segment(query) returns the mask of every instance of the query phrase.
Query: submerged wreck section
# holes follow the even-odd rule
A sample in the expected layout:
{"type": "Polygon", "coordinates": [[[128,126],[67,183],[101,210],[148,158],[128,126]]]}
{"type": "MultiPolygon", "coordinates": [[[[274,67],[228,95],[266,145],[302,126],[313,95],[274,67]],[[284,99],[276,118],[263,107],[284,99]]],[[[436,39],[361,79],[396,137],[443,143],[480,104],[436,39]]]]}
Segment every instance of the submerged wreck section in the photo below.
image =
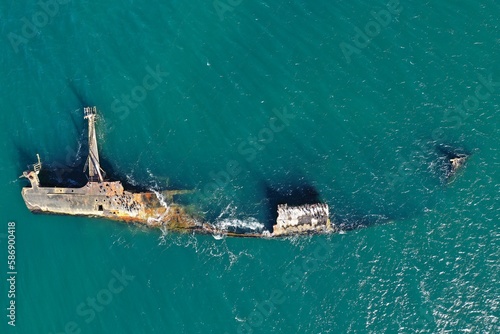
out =
{"type": "Polygon", "coordinates": [[[454,180],[459,173],[465,166],[470,157],[471,153],[468,153],[465,149],[461,148],[454,147],[449,145],[443,145],[436,148],[440,156],[441,163],[440,166],[440,171],[442,175],[442,180],[444,183],[448,183],[454,180]]]}
{"type": "Polygon", "coordinates": [[[332,232],[333,230],[329,217],[329,209],[327,204],[319,203],[317,204],[310,204],[298,206],[289,206],[286,204],[278,205],[278,214],[277,223],[274,227],[272,235],[275,236],[284,236],[308,233],[325,233],[332,232]]]}
{"type": "Polygon", "coordinates": [[[449,158],[449,166],[448,168],[446,177],[449,179],[456,175],[457,172],[463,167],[466,162],[468,158],[468,156],[464,154],[458,154],[454,156],[449,158]]]}
{"type": "Polygon", "coordinates": [[[328,206],[324,204],[312,204],[288,208],[287,204],[278,206],[278,219],[273,232],[265,231],[258,233],[237,232],[220,229],[188,212],[187,208],[174,202],[174,197],[189,192],[185,190],[175,190],[138,192],[125,190],[120,181],[113,181],[107,180],[105,171],[101,168],[95,126],[96,108],[85,107],[84,112],[84,118],[88,120],[88,138],[89,152],[84,171],[87,171],[88,182],[81,188],[59,187],[45,187],[41,185],[38,175],[42,168],[42,164],[38,155],[38,161],[31,170],[23,172],[22,176],[30,181],[31,186],[22,188],[22,196],[28,209],[33,212],[73,215],[104,218],[114,220],[139,223],[147,226],[179,231],[192,231],[210,234],[249,237],[261,237],[288,236],[298,234],[321,233],[333,231],[329,218],[328,206]]]}

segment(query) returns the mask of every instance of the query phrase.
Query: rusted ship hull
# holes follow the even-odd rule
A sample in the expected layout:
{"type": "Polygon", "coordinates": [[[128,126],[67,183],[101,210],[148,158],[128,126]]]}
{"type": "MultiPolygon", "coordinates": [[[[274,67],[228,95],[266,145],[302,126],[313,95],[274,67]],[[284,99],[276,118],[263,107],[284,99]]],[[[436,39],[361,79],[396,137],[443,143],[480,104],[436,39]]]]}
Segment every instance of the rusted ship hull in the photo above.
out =
{"type": "Polygon", "coordinates": [[[134,192],[125,190],[120,181],[108,181],[104,179],[105,173],[100,166],[96,134],[94,125],[96,113],[96,109],[86,107],[84,111],[88,124],[89,153],[85,169],[88,169],[88,181],[86,185],[80,188],[50,187],[41,187],[38,175],[42,167],[39,155],[37,163],[33,165],[33,170],[25,171],[22,176],[30,181],[31,187],[22,188],[22,196],[28,209],[33,212],[70,215],[95,217],[142,224],[152,227],[163,228],[177,231],[207,233],[219,235],[246,237],[273,237],[315,233],[328,233],[334,231],[329,219],[328,205],[324,204],[317,204],[294,207],[280,206],[278,210],[278,219],[274,231],[238,232],[218,228],[187,212],[186,207],[174,203],[174,196],[188,192],[181,190],[171,190],[160,192],[134,192]]]}
{"type": "Polygon", "coordinates": [[[171,229],[180,229],[189,230],[202,228],[202,224],[199,223],[185,212],[185,208],[173,203],[173,195],[177,194],[177,191],[168,191],[161,193],[148,192],[142,193],[135,193],[124,190],[120,182],[90,182],[81,188],[39,187],[23,188],[22,193],[23,198],[29,210],[35,212],[94,217],[145,224],[152,227],[159,227],[164,226],[171,229]]]}
{"type": "Polygon", "coordinates": [[[90,182],[81,188],[43,187],[25,187],[22,191],[22,196],[28,209],[34,213],[56,214],[92,217],[145,225],[154,228],[160,228],[180,232],[190,232],[237,237],[282,237],[305,234],[317,234],[334,232],[335,230],[329,219],[329,213],[327,204],[317,204],[292,207],[285,205],[278,206],[278,218],[273,232],[268,231],[239,233],[221,229],[186,212],[186,208],[173,202],[173,196],[179,194],[179,191],[151,192],[134,193],[124,190],[120,182],[90,182]]]}

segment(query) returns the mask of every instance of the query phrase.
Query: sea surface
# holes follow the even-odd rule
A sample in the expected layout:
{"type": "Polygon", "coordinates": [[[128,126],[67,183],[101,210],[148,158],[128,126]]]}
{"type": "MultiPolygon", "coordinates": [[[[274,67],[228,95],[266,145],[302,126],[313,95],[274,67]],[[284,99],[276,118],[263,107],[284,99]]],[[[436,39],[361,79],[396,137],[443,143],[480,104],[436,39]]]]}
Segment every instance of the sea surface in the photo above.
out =
{"type": "Polygon", "coordinates": [[[0,333],[500,333],[499,219],[500,215],[500,3],[496,1],[336,1],[332,2],[223,0],[207,1],[44,1],[40,2],[4,1],[0,3],[0,162],[0,274],[0,333]],[[343,229],[338,234],[277,239],[243,239],[172,233],[116,222],[76,217],[30,214],[19,193],[28,180],[17,178],[41,154],[43,183],[81,185],[86,154],[86,122],[83,118],[83,106],[98,107],[97,131],[102,162],[108,178],[151,189],[198,189],[197,193],[183,200],[219,226],[235,226],[259,230],[271,224],[276,203],[327,202],[332,221],[343,229]],[[7,325],[9,312],[7,250],[8,222],[15,222],[16,249],[15,326],[7,325]],[[458,153],[470,156],[459,173],[447,179],[447,160],[458,153]]]}

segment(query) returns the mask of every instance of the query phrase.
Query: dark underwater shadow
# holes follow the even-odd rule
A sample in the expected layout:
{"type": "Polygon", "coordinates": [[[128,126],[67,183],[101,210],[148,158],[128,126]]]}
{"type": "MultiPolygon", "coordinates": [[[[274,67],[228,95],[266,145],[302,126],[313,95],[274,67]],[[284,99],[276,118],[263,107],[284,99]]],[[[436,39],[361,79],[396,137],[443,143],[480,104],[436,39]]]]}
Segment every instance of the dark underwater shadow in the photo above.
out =
{"type": "Polygon", "coordinates": [[[277,209],[278,204],[287,204],[291,206],[294,206],[306,204],[312,204],[321,202],[319,193],[315,187],[306,182],[295,184],[291,184],[275,186],[270,185],[268,182],[263,182],[262,184],[266,198],[266,217],[264,225],[266,230],[273,232],[273,226],[276,222],[278,216],[277,209]]]}
{"type": "MultiPolygon", "coordinates": [[[[82,147],[79,151],[78,155],[69,160],[67,155],[56,156],[55,161],[45,161],[41,155],[42,167],[39,176],[41,185],[45,187],[71,187],[76,188],[85,186],[88,181],[87,175],[84,171],[85,164],[88,153],[88,146],[85,140],[80,140],[82,147]]],[[[130,183],[124,175],[116,171],[111,163],[105,159],[101,158],[100,161],[102,169],[105,171],[105,180],[110,181],[121,181],[125,189],[135,191],[149,191],[151,187],[130,183]]],[[[36,163],[36,151],[28,152],[28,149],[19,145],[14,143],[13,145],[16,147],[17,159],[22,170],[18,170],[20,176],[24,170],[32,169],[33,164],[36,163]]],[[[27,180],[23,186],[29,186],[27,180]]]]}

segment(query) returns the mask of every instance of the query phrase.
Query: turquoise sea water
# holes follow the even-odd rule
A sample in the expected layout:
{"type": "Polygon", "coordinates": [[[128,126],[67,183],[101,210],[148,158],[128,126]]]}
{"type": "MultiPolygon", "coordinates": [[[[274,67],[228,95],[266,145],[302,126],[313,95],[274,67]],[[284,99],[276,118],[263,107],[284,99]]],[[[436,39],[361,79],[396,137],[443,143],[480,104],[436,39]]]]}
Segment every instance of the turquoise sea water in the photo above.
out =
{"type": "Polygon", "coordinates": [[[500,198],[499,117],[500,89],[500,5],[495,1],[430,2],[354,1],[314,4],[304,1],[188,1],[184,2],[65,1],[44,11],[39,3],[1,2],[1,162],[0,299],[3,312],[0,323],[1,333],[492,333],[500,332],[499,237],[500,198]],[[201,190],[188,200],[216,224],[261,227],[270,222],[276,201],[322,200],[330,205],[332,220],[348,230],[342,234],[274,240],[225,239],[203,236],[170,234],[115,222],[83,218],[30,214],[19,193],[26,182],[17,178],[39,152],[44,163],[45,181],[53,184],[62,179],[76,184],[85,158],[86,124],[82,117],[84,105],[97,105],[100,115],[98,126],[101,156],[110,177],[149,188],[178,187],[201,190]],[[7,326],[7,222],[16,222],[16,327],[7,326]],[[443,181],[443,163],[450,152],[471,154],[466,166],[450,184],[443,181]]]}

